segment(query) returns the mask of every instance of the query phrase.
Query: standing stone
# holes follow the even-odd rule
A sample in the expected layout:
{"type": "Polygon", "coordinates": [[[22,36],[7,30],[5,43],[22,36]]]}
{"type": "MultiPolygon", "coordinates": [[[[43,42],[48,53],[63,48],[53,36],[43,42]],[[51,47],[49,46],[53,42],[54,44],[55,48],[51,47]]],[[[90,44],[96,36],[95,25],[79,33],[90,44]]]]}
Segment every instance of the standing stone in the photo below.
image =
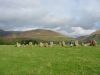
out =
{"type": "Polygon", "coordinates": [[[71,47],[75,46],[71,43],[70,46],[71,47]]]}
{"type": "Polygon", "coordinates": [[[29,46],[33,47],[33,43],[31,42],[29,42],[29,46]]]}
{"type": "Polygon", "coordinates": [[[49,46],[47,42],[46,44],[45,42],[44,47],[48,47],[49,46]]]}
{"type": "Polygon", "coordinates": [[[59,46],[62,46],[62,44],[63,43],[59,42],[59,46]]]}
{"type": "Polygon", "coordinates": [[[90,46],[96,46],[96,41],[95,40],[91,40],[90,42],[90,46]]]}
{"type": "Polygon", "coordinates": [[[73,47],[74,46],[72,41],[69,42],[70,47],[73,47]]]}
{"type": "Polygon", "coordinates": [[[22,47],[26,47],[25,44],[22,44],[22,47]]]}
{"type": "Polygon", "coordinates": [[[85,45],[82,41],[81,46],[85,46],[85,45]]]}
{"type": "Polygon", "coordinates": [[[43,47],[44,45],[41,41],[39,45],[41,47],[43,47]]]}
{"type": "Polygon", "coordinates": [[[97,44],[96,40],[93,40],[93,46],[96,46],[97,44]]]}
{"type": "Polygon", "coordinates": [[[50,42],[50,47],[53,47],[53,42],[50,42]]]}
{"type": "Polygon", "coordinates": [[[88,46],[88,44],[84,44],[84,46],[88,46]]]}
{"type": "Polygon", "coordinates": [[[63,47],[66,46],[66,45],[64,41],[62,41],[62,45],[63,47]]]}
{"type": "Polygon", "coordinates": [[[90,46],[90,43],[82,43],[81,46],[90,46]]]}
{"type": "Polygon", "coordinates": [[[26,44],[27,47],[30,45],[26,44]]]}
{"type": "Polygon", "coordinates": [[[77,39],[74,43],[76,45],[74,46],[79,46],[79,43],[77,39]]]}
{"type": "Polygon", "coordinates": [[[16,45],[16,47],[21,47],[21,44],[17,42],[16,45]]]}

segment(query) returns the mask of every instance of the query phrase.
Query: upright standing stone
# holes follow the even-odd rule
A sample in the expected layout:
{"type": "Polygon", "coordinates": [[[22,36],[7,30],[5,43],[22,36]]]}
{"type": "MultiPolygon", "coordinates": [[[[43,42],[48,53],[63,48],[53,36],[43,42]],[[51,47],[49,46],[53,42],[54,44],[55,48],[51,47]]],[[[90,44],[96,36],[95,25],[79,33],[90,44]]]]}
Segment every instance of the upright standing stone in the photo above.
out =
{"type": "Polygon", "coordinates": [[[17,42],[16,45],[16,47],[21,47],[21,44],[17,42]]]}
{"type": "Polygon", "coordinates": [[[96,41],[95,40],[91,40],[90,42],[90,46],[96,46],[96,41]]]}
{"type": "Polygon", "coordinates": [[[22,44],[22,47],[26,47],[26,45],[24,44],[22,44]]]}
{"type": "Polygon", "coordinates": [[[48,43],[44,43],[46,44],[43,46],[48,47],[49,46],[48,43]]]}
{"type": "Polygon", "coordinates": [[[31,42],[29,42],[29,46],[33,47],[33,43],[31,42]]]}
{"type": "Polygon", "coordinates": [[[41,41],[39,45],[41,47],[43,47],[44,45],[41,41]]]}
{"type": "Polygon", "coordinates": [[[81,45],[82,46],[86,45],[82,42],[81,45]]]}
{"type": "Polygon", "coordinates": [[[79,43],[77,39],[75,42],[75,46],[79,46],[79,43]]]}
{"type": "Polygon", "coordinates": [[[53,42],[50,42],[50,47],[53,47],[53,42]]]}
{"type": "Polygon", "coordinates": [[[70,44],[70,47],[73,47],[73,44],[70,44]]]}
{"type": "Polygon", "coordinates": [[[63,47],[66,46],[66,45],[64,41],[62,41],[62,45],[63,47]]]}
{"type": "Polygon", "coordinates": [[[92,46],[96,46],[97,44],[96,40],[93,40],[94,45],[92,46]]]}
{"type": "Polygon", "coordinates": [[[73,47],[73,42],[71,40],[69,43],[70,47],[73,47]]]}
{"type": "Polygon", "coordinates": [[[59,46],[62,46],[62,44],[63,43],[59,42],[59,46]]]}

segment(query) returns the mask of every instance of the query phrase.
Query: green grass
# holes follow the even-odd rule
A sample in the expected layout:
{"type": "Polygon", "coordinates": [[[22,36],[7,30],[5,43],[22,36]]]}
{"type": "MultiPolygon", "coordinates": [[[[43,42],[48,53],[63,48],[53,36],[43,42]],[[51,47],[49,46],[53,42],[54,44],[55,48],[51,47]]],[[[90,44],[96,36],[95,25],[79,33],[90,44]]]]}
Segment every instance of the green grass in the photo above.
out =
{"type": "Polygon", "coordinates": [[[58,47],[58,46],[51,48],[41,48],[37,47],[29,48],[31,47],[23,48],[17,48],[13,46],[6,46],[2,45],[1,47],[0,45],[0,75],[100,75],[100,47],[71,47],[58,47]]]}

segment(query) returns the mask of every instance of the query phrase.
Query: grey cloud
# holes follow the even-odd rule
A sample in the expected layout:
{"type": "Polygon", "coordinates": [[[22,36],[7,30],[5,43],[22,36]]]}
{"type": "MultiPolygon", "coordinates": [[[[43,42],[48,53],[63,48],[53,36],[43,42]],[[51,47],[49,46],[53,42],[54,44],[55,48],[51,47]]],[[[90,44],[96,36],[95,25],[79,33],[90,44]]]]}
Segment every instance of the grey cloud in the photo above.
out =
{"type": "MultiPolygon", "coordinates": [[[[21,28],[27,28],[29,29],[33,28],[31,29],[38,28],[48,28],[57,30],[58,27],[58,31],[65,31],[66,33],[70,33],[75,32],[72,29],[72,27],[79,27],[84,29],[85,30],[91,30],[98,29],[95,24],[98,23],[100,23],[100,13],[99,15],[100,11],[99,9],[100,5],[100,1],[98,0],[92,1],[94,0],[87,0],[81,1],[83,0],[76,0],[78,1],[73,3],[73,4],[78,2],[79,3],[79,7],[77,4],[75,4],[77,8],[77,10],[74,9],[74,7],[69,7],[73,9],[71,10],[72,9],[68,9],[68,12],[71,11],[70,15],[65,15],[65,17],[54,16],[56,15],[53,11],[56,7],[52,10],[52,12],[47,9],[43,8],[41,3],[40,0],[0,0],[0,29],[9,30],[21,30],[21,28]],[[49,14],[53,13],[53,15],[52,16],[49,14]]],[[[60,15],[60,16],[64,14],[62,13],[58,15],[60,15]]],[[[67,14],[67,11],[64,12],[67,14]]],[[[67,7],[63,8],[63,9],[67,9],[65,8],[67,7]]],[[[68,2],[70,1],[68,0],[67,0],[68,2]]],[[[50,8],[50,6],[47,7],[50,8]]],[[[52,5],[51,7],[53,8],[52,5]]],[[[61,7],[59,10],[60,11],[61,7]]],[[[54,0],[56,1],[58,0],[54,0]]],[[[72,1],[74,0],[70,0],[72,1]]],[[[57,6],[59,6],[58,4],[57,6]]],[[[63,5],[63,2],[62,3],[63,5]]],[[[58,11],[58,8],[57,9],[58,11]]]]}
{"type": "Polygon", "coordinates": [[[15,8],[13,9],[22,8],[34,8],[39,6],[39,0],[0,0],[0,7],[5,8],[15,8]]]}

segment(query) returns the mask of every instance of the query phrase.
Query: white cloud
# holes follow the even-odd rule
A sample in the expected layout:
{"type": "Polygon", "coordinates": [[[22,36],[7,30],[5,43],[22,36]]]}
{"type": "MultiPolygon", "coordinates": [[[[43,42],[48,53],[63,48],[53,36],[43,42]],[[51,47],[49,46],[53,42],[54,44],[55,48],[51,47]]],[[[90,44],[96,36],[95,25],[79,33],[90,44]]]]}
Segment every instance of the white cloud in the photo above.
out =
{"type": "Polygon", "coordinates": [[[88,35],[96,31],[95,29],[84,29],[80,27],[73,27],[71,28],[73,32],[71,33],[70,34],[70,35],[75,36],[77,36],[88,35]]]}
{"type": "MultiPolygon", "coordinates": [[[[30,28],[24,27],[20,27],[18,28],[14,28],[13,31],[26,31],[38,29],[38,27],[30,28]]],[[[8,29],[8,31],[9,31],[9,30],[8,29]]]]}

